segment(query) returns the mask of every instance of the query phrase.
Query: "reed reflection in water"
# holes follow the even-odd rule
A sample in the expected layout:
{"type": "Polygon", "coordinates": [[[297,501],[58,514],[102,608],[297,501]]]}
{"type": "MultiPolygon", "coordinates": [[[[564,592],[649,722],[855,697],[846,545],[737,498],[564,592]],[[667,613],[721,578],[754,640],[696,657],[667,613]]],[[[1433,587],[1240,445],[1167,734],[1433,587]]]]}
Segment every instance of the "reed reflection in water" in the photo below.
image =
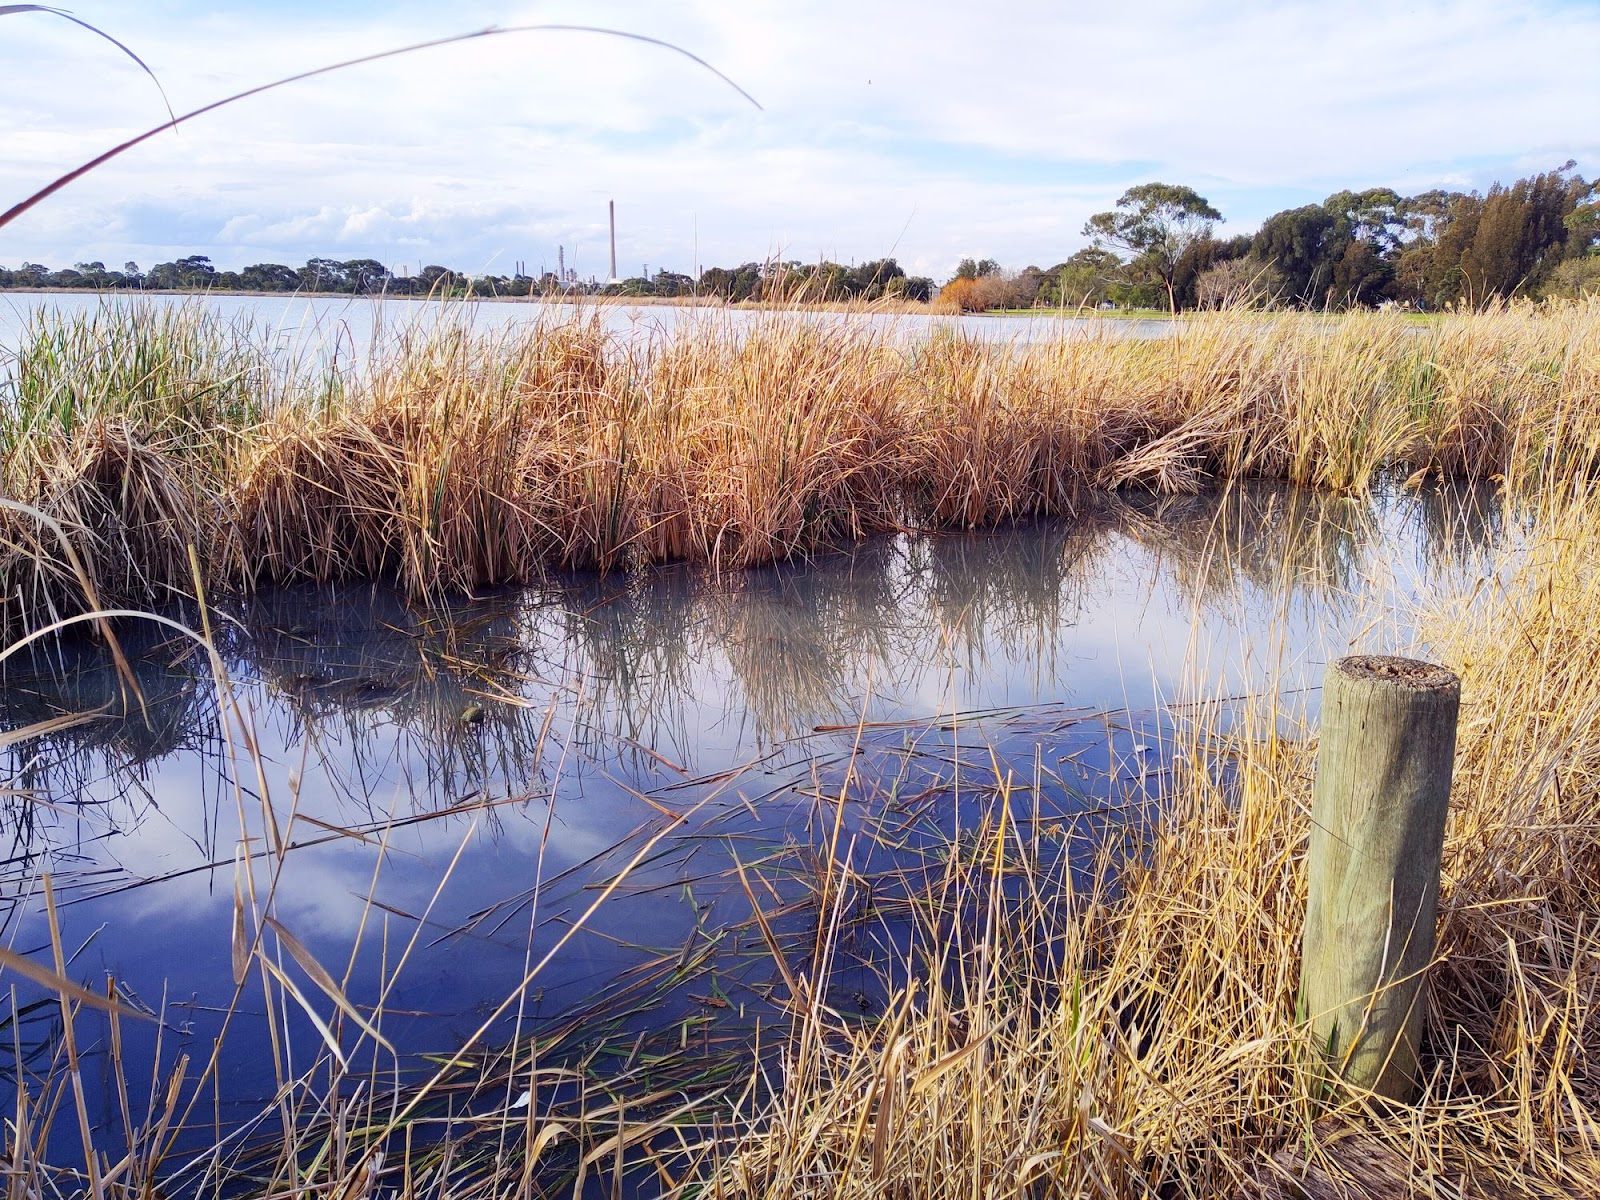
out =
{"type": "MultiPolygon", "coordinates": [[[[574,574],[537,590],[493,593],[428,610],[384,586],[274,589],[232,606],[217,627],[227,668],[286,744],[305,745],[311,760],[342,778],[349,799],[365,805],[400,774],[417,804],[436,804],[487,790],[538,791],[540,742],[553,704],[562,739],[596,760],[662,765],[645,747],[687,769],[716,765],[718,751],[760,752],[822,724],[917,715],[1067,699],[1106,680],[1082,678],[1084,649],[1074,631],[1098,616],[1118,588],[1169,601],[1178,620],[1200,611],[1227,622],[1237,615],[1338,625],[1378,587],[1404,587],[1386,574],[1405,557],[1432,578],[1467,569],[1503,531],[1501,506],[1481,488],[1435,489],[1370,505],[1330,494],[1259,483],[1204,496],[1099,495],[1076,519],[984,532],[877,539],[848,554],[718,576],[693,568],[663,568],[626,582],[574,574]]],[[[155,764],[174,756],[222,756],[218,708],[204,655],[182,640],[134,623],[118,634],[133,667],[133,687],[104,650],[86,639],[52,642],[4,667],[0,727],[15,728],[67,714],[99,714],[85,725],[9,750],[11,786],[59,795],[81,792],[97,779],[147,780],[155,764]]],[[[1142,671],[1144,654],[1122,657],[1142,671]]]]}

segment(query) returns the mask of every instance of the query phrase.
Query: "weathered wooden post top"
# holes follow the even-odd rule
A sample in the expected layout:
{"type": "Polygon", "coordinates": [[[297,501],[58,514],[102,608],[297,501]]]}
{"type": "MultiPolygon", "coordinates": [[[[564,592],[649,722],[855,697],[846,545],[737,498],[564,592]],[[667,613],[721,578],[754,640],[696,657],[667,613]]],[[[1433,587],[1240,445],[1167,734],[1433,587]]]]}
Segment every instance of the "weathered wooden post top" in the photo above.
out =
{"type": "Polygon", "coordinates": [[[1412,659],[1366,655],[1343,658],[1328,668],[1323,689],[1321,738],[1314,785],[1308,864],[1309,891],[1302,960],[1302,1006],[1319,1047],[1345,1085],[1404,1102],[1415,1096],[1426,969],[1433,957],[1444,828],[1452,777],[1459,702],[1459,679],[1448,668],[1412,659]]]}

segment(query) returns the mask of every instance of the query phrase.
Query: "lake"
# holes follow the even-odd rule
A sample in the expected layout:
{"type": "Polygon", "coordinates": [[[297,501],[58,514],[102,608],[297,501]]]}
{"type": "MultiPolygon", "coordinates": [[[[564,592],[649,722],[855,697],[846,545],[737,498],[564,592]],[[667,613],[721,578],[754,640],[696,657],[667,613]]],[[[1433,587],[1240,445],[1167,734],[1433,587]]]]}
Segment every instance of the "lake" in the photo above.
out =
{"type": "MultiPolygon", "coordinates": [[[[201,304],[223,324],[252,327],[285,352],[313,357],[335,352],[347,359],[360,359],[386,335],[408,327],[426,328],[443,318],[465,321],[487,333],[537,321],[564,321],[582,313],[597,313],[608,331],[622,338],[669,335],[694,322],[725,319],[738,326],[767,314],[762,310],[607,302],[580,306],[532,301],[441,302],[393,298],[275,295],[148,295],[120,292],[107,294],[0,291],[0,351],[14,346],[33,313],[48,309],[64,315],[92,312],[102,305],[152,304],[165,307],[201,304]]],[[[983,340],[1030,342],[1070,336],[1167,337],[1174,323],[1161,320],[1062,317],[1048,314],[1037,317],[874,315],[850,314],[852,325],[868,320],[912,340],[951,328],[983,340]]],[[[845,314],[825,312],[791,313],[794,319],[825,324],[842,320],[845,314]]]]}
{"type": "MultiPolygon", "coordinates": [[[[905,907],[935,857],[1004,806],[1061,887],[1092,885],[1108,844],[1137,846],[1159,809],[1189,703],[1267,692],[1288,726],[1313,713],[1322,664],[1356,643],[1404,644],[1406,605],[1424,588],[1481,574],[1503,521],[1485,492],[1455,488],[1388,494],[1371,503],[1262,483],[1196,497],[1101,496],[1074,519],[979,532],[892,536],[801,562],[725,575],[687,566],[613,575],[553,573],[545,584],[418,607],[387,586],[298,587],[218,599],[209,617],[224,679],[191,640],[164,626],[127,622],[118,632],[136,688],[91,637],[54,638],[11,658],[0,676],[0,730],[83,713],[90,719],[3,750],[11,846],[4,865],[5,943],[49,966],[52,950],[43,892],[49,875],[71,977],[161,1019],[122,1022],[115,1048],[103,1015],[79,1016],[87,1108],[108,1149],[120,1140],[123,1074],[146,1094],[187,1054],[191,1081],[220,1045],[179,1144],[195,1155],[322,1068],[331,1039],[369,1085],[401,1091],[465,1050],[434,1132],[519,1103],[516,1046],[601,1081],[659,1062],[652,1088],[705,1089],[745,1069],[795,976],[812,979],[829,1005],[873,1014],[908,971],[905,907]],[[394,1048],[378,1051],[309,979],[295,949],[315,958],[394,1048]],[[842,877],[860,923],[843,954],[815,958],[842,877]],[[304,1009],[261,987],[260,962],[300,982],[304,1009]],[[267,905],[291,941],[253,933],[267,905]]],[[[8,1051],[37,1077],[62,1053],[59,1013],[44,990],[16,977],[8,1051]]],[[[574,1095],[557,1086],[532,1102],[557,1106],[574,1095]]],[[[198,1187],[204,1156],[181,1182],[198,1187]]]]}

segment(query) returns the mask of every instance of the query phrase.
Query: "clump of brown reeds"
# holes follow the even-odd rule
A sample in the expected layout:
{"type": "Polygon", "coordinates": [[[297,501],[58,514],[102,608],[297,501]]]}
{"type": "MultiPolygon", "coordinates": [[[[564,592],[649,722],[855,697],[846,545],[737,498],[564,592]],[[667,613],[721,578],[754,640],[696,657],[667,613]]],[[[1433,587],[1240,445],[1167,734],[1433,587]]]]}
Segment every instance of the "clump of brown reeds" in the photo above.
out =
{"type": "Polygon", "coordinates": [[[222,578],[219,535],[231,527],[231,470],[242,440],[274,406],[306,388],[306,378],[294,363],[273,359],[248,325],[227,325],[194,304],[173,310],[141,305],[125,310],[109,305],[88,314],[34,313],[16,349],[0,351],[0,498],[12,502],[0,515],[0,634],[26,623],[82,610],[86,590],[108,604],[161,602],[175,590],[193,590],[189,546],[222,578]],[[71,540],[77,561],[71,570],[60,545],[63,535],[71,540]]]}
{"type": "MultiPolygon", "coordinates": [[[[1422,328],[1397,315],[1202,314],[1177,322],[1168,336],[1139,340],[1075,333],[1024,344],[981,340],[951,329],[918,339],[880,314],[701,313],[669,335],[610,336],[596,313],[491,332],[475,331],[457,314],[380,339],[363,371],[304,367],[190,305],[174,310],[111,306],[88,318],[37,317],[0,382],[1,491],[71,528],[110,593],[144,602],[187,584],[193,544],[211,589],[241,588],[263,579],[395,578],[415,593],[535,579],[551,565],[605,567],[684,560],[738,568],[905,526],[972,527],[1028,515],[1072,513],[1093,488],[1194,492],[1209,480],[1259,476],[1342,490],[1367,488],[1387,472],[1498,480],[1523,489],[1589,477],[1600,449],[1600,301],[1452,315],[1422,328]]],[[[14,620],[77,603],[22,547],[34,537],[14,512],[0,530],[0,575],[14,620]]]]}

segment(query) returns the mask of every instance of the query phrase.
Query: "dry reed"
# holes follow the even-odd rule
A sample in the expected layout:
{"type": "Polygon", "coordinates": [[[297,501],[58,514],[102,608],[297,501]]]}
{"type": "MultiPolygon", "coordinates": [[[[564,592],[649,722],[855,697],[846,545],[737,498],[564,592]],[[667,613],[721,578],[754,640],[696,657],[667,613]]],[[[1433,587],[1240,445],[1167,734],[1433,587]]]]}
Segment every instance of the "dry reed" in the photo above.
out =
{"type": "MultiPolygon", "coordinates": [[[[1391,315],[1209,314],[1186,319],[1154,341],[1071,334],[1033,344],[989,343],[949,330],[918,342],[879,317],[700,314],[677,333],[624,341],[605,333],[596,314],[489,333],[452,319],[382,340],[364,371],[289,363],[248,330],[222,326],[199,306],[107,308],[83,318],[36,317],[0,381],[0,493],[41,511],[72,531],[106,600],[148,603],[189,585],[191,544],[214,591],[270,580],[392,577],[417,594],[538,578],[551,565],[610,567],[683,560],[733,567],[763,563],[899,527],[974,527],[1025,515],[1073,513],[1096,487],[1192,493],[1210,479],[1260,476],[1343,490],[1366,488],[1387,471],[1498,480],[1522,489],[1588,477],[1600,446],[1600,305],[1586,303],[1449,316],[1423,329],[1391,315]]],[[[0,571],[9,626],[82,606],[21,512],[0,524],[0,571]]]]}
{"type": "Polygon", "coordinates": [[[1600,584],[1590,566],[1600,536],[1600,502],[1588,496],[1546,504],[1480,583],[1424,602],[1419,649],[1461,670],[1465,705],[1443,876],[1440,940],[1427,1019],[1424,1092],[1413,1106],[1332,1100],[1295,1009],[1314,737],[1283,730],[1283,713],[1258,702],[1201,708],[1180,736],[1163,818],[1149,841],[1106,863],[1117,886],[1078,889],[1042,870],[1041,833],[1004,786],[981,834],[940,867],[916,952],[916,986],[901,990],[883,1018],[866,1024],[816,1003],[799,1005],[780,1097],[751,1121],[743,1141],[720,1158],[712,1186],[718,1195],[955,1197],[1009,1195],[1128,1197],[1581,1197],[1600,1193],[1600,800],[1600,678],[1592,668],[1600,584]]]}

